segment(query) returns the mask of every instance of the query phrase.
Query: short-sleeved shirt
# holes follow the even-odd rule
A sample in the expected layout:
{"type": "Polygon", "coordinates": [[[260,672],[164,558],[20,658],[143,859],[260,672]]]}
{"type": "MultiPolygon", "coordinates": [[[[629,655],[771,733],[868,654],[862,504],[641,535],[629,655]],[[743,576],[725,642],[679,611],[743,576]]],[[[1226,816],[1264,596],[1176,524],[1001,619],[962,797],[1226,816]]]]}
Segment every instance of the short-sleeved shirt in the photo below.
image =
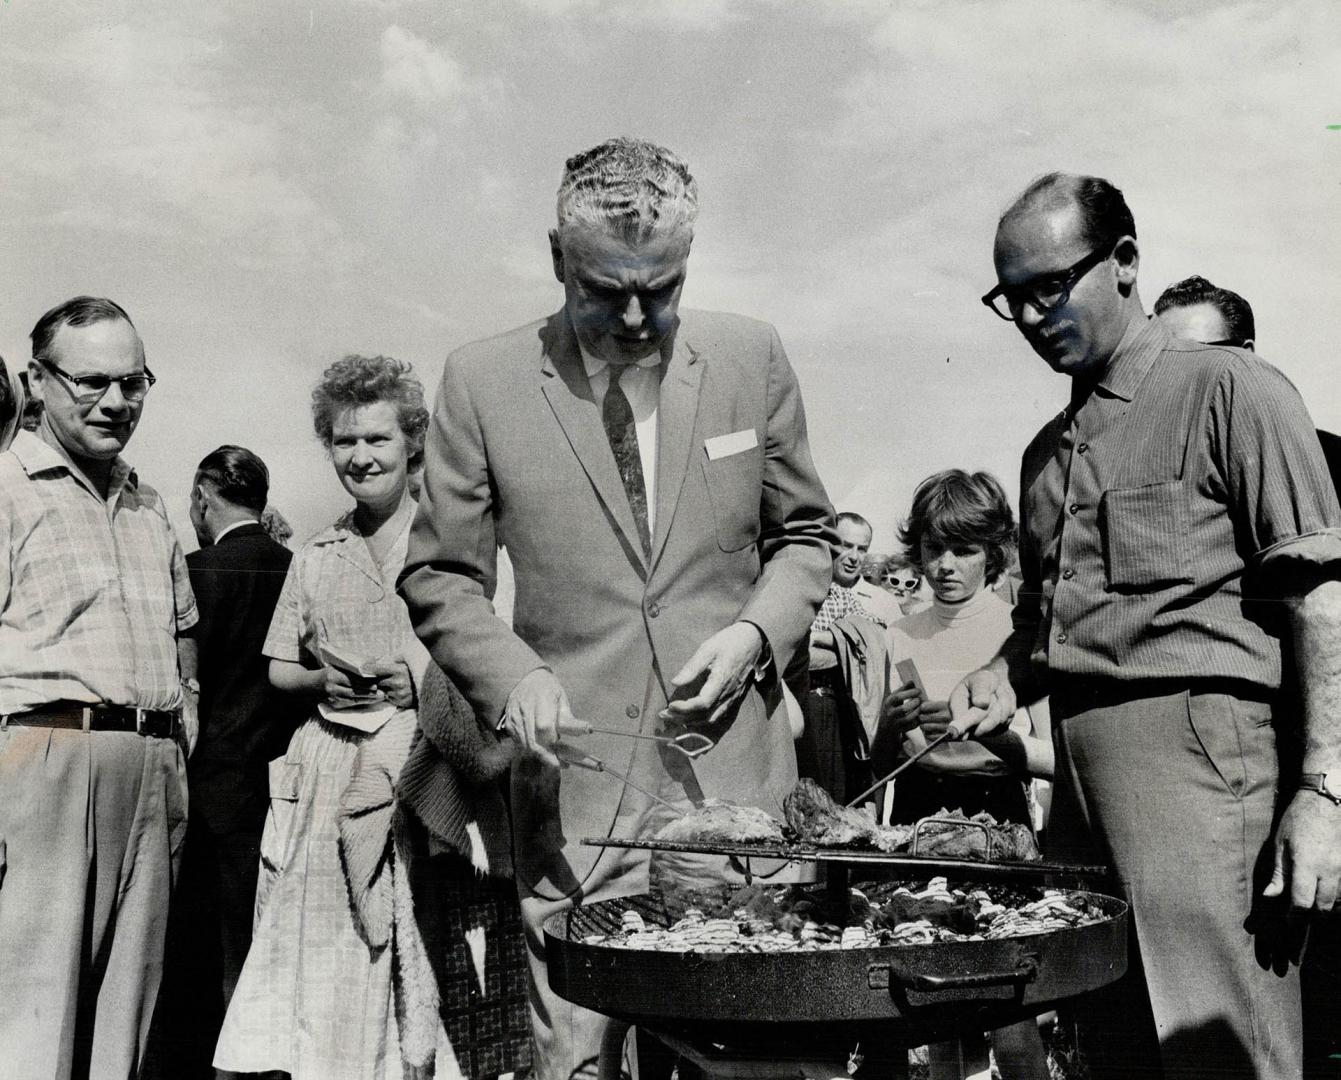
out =
{"type": "Polygon", "coordinates": [[[1043,428],[1024,453],[1021,482],[1021,565],[1024,576],[1009,651],[1015,676],[1026,653],[1048,673],[1124,680],[1226,678],[1274,690],[1281,678],[1280,636],[1286,624],[1276,570],[1289,560],[1328,564],[1341,559],[1341,515],[1312,423],[1296,390],[1280,371],[1245,351],[1174,339],[1156,319],[1129,329],[1098,385],[1043,428]]]}
{"type": "Polygon", "coordinates": [[[182,706],[176,635],[196,623],[197,612],[185,560],[160,496],[119,457],[114,461],[107,500],[102,499],[53,447],[31,433],[19,432],[10,450],[0,455],[0,603],[0,714],[18,713],[59,701],[98,703],[154,709],[176,709],[182,706]]]}
{"type": "Polygon", "coordinates": [[[427,656],[415,635],[405,603],[395,590],[395,580],[404,562],[408,531],[395,543],[381,567],[374,560],[365,540],[354,525],[352,511],[304,543],[291,562],[262,651],[268,657],[320,667],[318,644],[324,642],[368,661],[397,654],[405,658],[413,674],[422,670],[427,656]]]}

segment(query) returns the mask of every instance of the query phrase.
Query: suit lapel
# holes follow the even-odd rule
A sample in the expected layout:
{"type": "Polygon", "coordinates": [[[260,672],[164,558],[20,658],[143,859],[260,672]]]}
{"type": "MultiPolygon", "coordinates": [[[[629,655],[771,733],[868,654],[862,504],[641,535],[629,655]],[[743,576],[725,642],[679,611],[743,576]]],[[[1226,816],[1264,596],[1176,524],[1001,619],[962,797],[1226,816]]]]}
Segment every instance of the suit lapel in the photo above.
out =
{"type": "Polygon", "coordinates": [[[542,390],[571,447],[589,478],[607,514],[621,532],[625,547],[639,566],[644,566],[644,558],[637,528],[598,408],[592,394],[576,340],[564,311],[551,318],[544,338],[545,352],[541,370],[542,390]]]}
{"type": "Polygon", "coordinates": [[[694,434],[699,403],[701,383],[705,361],[684,338],[682,326],[677,329],[670,362],[662,380],[658,408],[658,440],[655,531],[652,541],[652,566],[656,564],[667,539],[687,472],[691,465],[694,446],[694,434]]]}

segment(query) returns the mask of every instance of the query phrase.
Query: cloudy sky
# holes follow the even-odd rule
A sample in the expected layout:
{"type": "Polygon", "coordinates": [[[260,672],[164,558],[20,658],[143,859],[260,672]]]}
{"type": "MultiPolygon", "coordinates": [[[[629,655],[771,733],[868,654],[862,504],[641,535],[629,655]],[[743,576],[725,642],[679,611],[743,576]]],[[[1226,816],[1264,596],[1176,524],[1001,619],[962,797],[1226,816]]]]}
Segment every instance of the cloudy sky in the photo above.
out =
{"type": "Polygon", "coordinates": [[[1332,0],[1241,3],[1163,0],[795,0],[363,0],[207,2],[200,0],[4,0],[0,5],[0,150],[0,354],[25,361],[28,329],[46,308],[80,291],[113,296],[135,317],[159,381],[128,455],[182,516],[193,464],[221,441],[250,445],[271,463],[275,501],[304,535],[334,516],[345,500],[310,432],[306,395],[323,366],[346,352],[381,352],[411,360],[431,385],[451,348],[558,308],[546,239],[563,158],[616,133],[644,135],[679,150],[700,180],[702,207],[684,304],[749,313],[776,323],[802,380],[816,460],[837,506],[867,512],[883,549],[919,478],[952,465],[997,470],[1013,492],[1020,449],[1064,399],[1066,387],[977,298],[995,282],[989,257],[995,218],[1016,190],[1050,168],[1105,174],[1126,191],[1142,239],[1141,290],[1148,306],[1167,283],[1196,271],[1246,294],[1257,310],[1260,350],[1298,384],[1320,425],[1341,430],[1341,198],[1341,41],[1332,0]]]}

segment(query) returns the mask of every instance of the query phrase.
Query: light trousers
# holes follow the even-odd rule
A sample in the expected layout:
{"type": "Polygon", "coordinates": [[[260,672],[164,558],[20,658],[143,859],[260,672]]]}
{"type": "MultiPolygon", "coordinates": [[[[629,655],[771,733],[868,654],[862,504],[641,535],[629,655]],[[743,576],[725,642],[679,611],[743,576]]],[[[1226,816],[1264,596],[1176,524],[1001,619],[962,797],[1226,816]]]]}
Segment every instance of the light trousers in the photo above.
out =
{"type": "Polygon", "coordinates": [[[12,726],[0,732],[0,1015],[0,1072],[9,1080],[126,1080],[139,1072],[160,979],[170,892],[185,832],[187,807],[185,763],[174,741],[119,732],[88,732],[12,726]]]}
{"type": "Polygon", "coordinates": [[[1048,841],[1050,858],[1105,858],[1114,867],[1131,908],[1132,969],[1127,979],[1095,997],[1078,1015],[1093,1077],[1178,1078],[1297,1080],[1301,1069],[1301,1025],[1298,966],[1284,961],[1290,945],[1283,907],[1260,898],[1271,869],[1269,846],[1277,804],[1278,760],[1271,706],[1231,694],[1183,691],[1153,695],[1061,693],[1052,697],[1058,772],[1048,841]]]}

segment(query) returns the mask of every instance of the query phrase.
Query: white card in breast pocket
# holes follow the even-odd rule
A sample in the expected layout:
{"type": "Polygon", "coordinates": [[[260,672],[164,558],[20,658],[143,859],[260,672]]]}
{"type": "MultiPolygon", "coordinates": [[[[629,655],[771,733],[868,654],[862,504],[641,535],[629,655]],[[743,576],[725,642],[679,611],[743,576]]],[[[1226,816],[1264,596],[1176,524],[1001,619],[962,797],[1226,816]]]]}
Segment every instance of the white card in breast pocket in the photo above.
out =
{"type": "Polygon", "coordinates": [[[750,428],[728,434],[707,438],[704,443],[709,460],[715,460],[743,452],[755,448],[758,444],[756,429],[750,428]]]}

